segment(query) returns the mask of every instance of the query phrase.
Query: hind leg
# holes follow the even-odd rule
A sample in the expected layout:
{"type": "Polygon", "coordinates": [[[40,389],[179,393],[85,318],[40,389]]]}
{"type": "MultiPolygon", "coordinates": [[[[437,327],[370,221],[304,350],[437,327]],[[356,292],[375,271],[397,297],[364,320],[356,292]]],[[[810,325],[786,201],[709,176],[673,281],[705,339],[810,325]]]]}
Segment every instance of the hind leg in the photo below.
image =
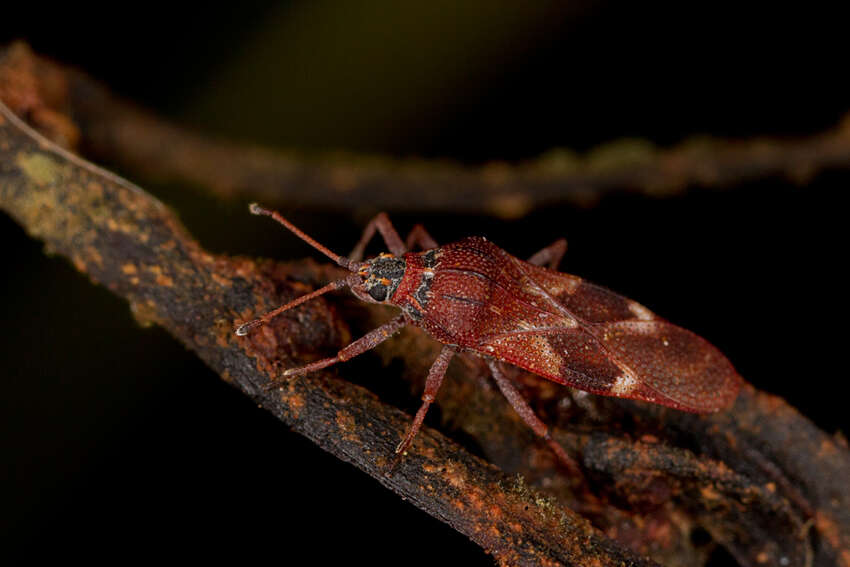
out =
{"type": "Polygon", "coordinates": [[[437,242],[427,231],[422,224],[417,224],[410,232],[406,240],[406,245],[409,250],[413,250],[416,245],[423,250],[428,250],[440,247],[437,242]]]}
{"type": "Polygon", "coordinates": [[[528,262],[535,265],[542,266],[547,265],[548,269],[556,270],[558,267],[567,249],[567,243],[566,239],[561,238],[536,253],[529,258],[528,262]]]}
{"type": "Polygon", "coordinates": [[[537,435],[544,439],[563,465],[572,473],[583,479],[582,471],[576,461],[569,456],[560,444],[552,438],[549,428],[536,414],[514,384],[504,374],[495,360],[488,360],[487,363],[499,389],[507,399],[512,407],[523,420],[537,435]]]}

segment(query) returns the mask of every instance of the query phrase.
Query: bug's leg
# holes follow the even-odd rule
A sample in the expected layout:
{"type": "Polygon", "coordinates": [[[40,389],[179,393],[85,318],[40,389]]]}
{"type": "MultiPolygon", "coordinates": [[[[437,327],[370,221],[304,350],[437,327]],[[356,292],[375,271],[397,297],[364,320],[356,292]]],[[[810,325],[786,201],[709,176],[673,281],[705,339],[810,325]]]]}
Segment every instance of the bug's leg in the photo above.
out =
{"type": "Polygon", "coordinates": [[[415,416],[413,422],[404,438],[394,450],[397,456],[396,462],[408,447],[418,432],[422,425],[430,405],[434,400],[444,378],[447,368],[452,357],[456,352],[454,347],[448,346],[444,346],[431,367],[426,382],[424,392],[422,396],[422,403],[415,416]]]}
{"type": "Polygon", "coordinates": [[[428,250],[440,247],[437,242],[427,231],[422,224],[416,224],[408,235],[406,241],[406,246],[408,250],[412,250],[417,245],[423,250],[428,250]]]}
{"type": "Polygon", "coordinates": [[[389,251],[396,256],[402,256],[407,250],[407,248],[385,212],[381,212],[372,219],[367,225],[360,240],[355,246],[348,257],[353,261],[358,262],[362,260],[366,246],[375,234],[376,230],[380,233],[389,251]]]}
{"type": "Polygon", "coordinates": [[[237,336],[245,336],[251,332],[251,330],[266,324],[279,314],[295,307],[325,293],[347,286],[358,283],[357,276],[349,276],[351,277],[332,282],[321,288],[311,293],[302,296],[262,315],[261,317],[240,325],[235,332],[237,336]],[[356,278],[353,280],[349,278],[356,278]]]}
{"type": "MultiPolygon", "coordinates": [[[[354,341],[339,351],[337,356],[324,359],[301,367],[289,369],[283,372],[282,377],[285,378],[308,373],[348,360],[375,347],[389,338],[407,324],[403,316],[401,315],[371,331],[362,337],[354,341]]],[[[274,380],[266,389],[272,389],[279,386],[279,380],[274,380]]]]}
{"type": "Polygon", "coordinates": [[[570,457],[559,443],[553,439],[548,427],[536,414],[516,387],[504,374],[496,361],[488,359],[487,363],[500,390],[517,413],[536,434],[544,439],[563,465],[572,473],[583,479],[583,474],[578,464],[570,457]]]}
{"type": "Polygon", "coordinates": [[[566,239],[561,238],[537,252],[528,259],[529,263],[540,266],[547,265],[548,268],[553,270],[557,269],[567,249],[567,243],[566,239]]]}

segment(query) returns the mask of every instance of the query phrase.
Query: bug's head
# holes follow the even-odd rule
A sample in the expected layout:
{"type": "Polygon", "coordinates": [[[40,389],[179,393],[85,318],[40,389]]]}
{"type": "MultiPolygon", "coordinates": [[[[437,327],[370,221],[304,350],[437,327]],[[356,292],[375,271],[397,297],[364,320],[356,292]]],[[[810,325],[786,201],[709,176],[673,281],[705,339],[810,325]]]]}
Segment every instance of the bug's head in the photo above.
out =
{"type": "Polygon", "coordinates": [[[404,259],[384,253],[363,263],[359,268],[357,274],[362,280],[356,284],[351,286],[352,292],[359,298],[365,301],[376,303],[388,301],[394,294],[404,275],[406,264],[404,259]]]}
{"type": "Polygon", "coordinates": [[[386,253],[364,262],[356,261],[336,254],[312,238],[296,227],[277,212],[252,203],[249,208],[252,214],[271,217],[307,243],[334,261],[340,266],[352,272],[347,277],[331,282],[323,287],[287,303],[267,313],[261,317],[239,325],[235,331],[238,336],[246,336],[254,329],[266,324],[277,315],[331,291],[347,287],[361,300],[373,303],[390,302],[404,275],[406,264],[405,260],[386,253]]]}

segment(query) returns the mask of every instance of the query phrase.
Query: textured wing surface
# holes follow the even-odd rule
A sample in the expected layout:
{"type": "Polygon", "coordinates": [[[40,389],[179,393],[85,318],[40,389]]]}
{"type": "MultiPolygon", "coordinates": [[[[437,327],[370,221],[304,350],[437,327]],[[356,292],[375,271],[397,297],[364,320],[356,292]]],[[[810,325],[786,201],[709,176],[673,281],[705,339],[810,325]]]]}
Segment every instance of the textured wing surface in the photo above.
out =
{"type": "Polygon", "coordinates": [[[538,267],[511,258],[513,266],[511,275],[521,289],[509,292],[521,304],[530,304],[549,313],[545,318],[528,309],[514,307],[511,311],[524,311],[498,322],[487,321],[477,350],[561,383],[594,393],[648,401],[693,412],[711,412],[724,408],[735,399],[741,380],[729,361],[714,346],[693,333],[660,319],[642,305],[579,278],[538,267]],[[553,323],[534,325],[535,318],[553,323]]]}

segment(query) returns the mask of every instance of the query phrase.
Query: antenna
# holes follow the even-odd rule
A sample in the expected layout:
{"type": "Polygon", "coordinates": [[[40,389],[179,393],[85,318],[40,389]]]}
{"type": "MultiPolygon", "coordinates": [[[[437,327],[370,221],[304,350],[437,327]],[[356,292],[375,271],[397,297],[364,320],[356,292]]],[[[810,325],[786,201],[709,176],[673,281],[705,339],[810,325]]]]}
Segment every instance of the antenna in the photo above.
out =
{"type": "Polygon", "coordinates": [[[270,210],[263,207],[256,203],[251,203],[249,207],[250,212],[255,215],[269,216],[285,227],[301,239],[331,259],[340,266],[356,273],[364,264],[361,262],[355,262],[347,258],[334,253],[326,247],[322,245],[292,224],[276,211],[270,210]]]}
{"type": "Polygon", "coordinates": [[[261,317],[240,325],[235,332],[237,336],[246,336],[251,330],[266,324],[279,314],[326,293],[340,288],[357,284],[361,281],[356,274],[365,264],[361,262],[355,262],[346,257],[337,255],[297,228],[276,211],[265,209],[255,202],[249,205],[250,212],[255,215],[269,216],[288,229],[301,239],[330,258],[340,266],[356,273],[332,282],[323,287],[300,297],[273,310],[268,312],[261,317]]]}

